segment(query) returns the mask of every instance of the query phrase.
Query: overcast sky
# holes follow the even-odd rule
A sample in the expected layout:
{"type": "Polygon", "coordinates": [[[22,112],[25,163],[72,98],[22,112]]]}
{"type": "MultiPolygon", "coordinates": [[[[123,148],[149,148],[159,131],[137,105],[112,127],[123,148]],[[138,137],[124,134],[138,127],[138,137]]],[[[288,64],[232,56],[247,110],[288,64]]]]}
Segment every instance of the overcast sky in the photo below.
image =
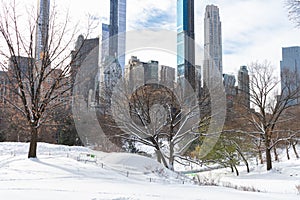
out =
{"type": "MultiPolygon", "coordinates": [[[[288,12],[285,6],[285,0],[195,0],[195,24],[196,28],[195,35],[197,44],[202,47],[204,38],[203,29],[204,28],[203,21],[205,9],[205,5],[212,4],[217,5],[220,10],[220,16],[222,24],[223,56],[223,70],[227,73],[236,73],[241,65],[246,65],[254,61],[258,61],[269,60],[278,70],[281,57],[281,48],[291,46],[300,46],[300,29],[296,29],[294,24],[288,20],[288,12]]],[[[176,30],[176,0],[127,0],[127,31],[154,28],[159,29],[176,30]]],[[[83,19],[87,13],[94,15],[107,22],[109,18],[109,0],[56,0],[57,4],[69,9],[73,19],[83,19]]],[[[144,61],[161,59],[160,64],[169,65],[174,65],[175,61],[175,56],[171,59],[164,59],[152,57],[154,54],[141,52],[136,54],[144,61]]]]}

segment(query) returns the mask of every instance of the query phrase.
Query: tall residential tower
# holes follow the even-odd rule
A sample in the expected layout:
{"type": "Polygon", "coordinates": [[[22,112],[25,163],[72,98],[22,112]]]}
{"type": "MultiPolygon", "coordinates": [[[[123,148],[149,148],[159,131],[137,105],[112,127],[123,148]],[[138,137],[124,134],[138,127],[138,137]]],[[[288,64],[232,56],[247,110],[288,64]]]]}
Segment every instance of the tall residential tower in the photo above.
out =
{"type": "Polygon", "coordinates": [[[183,77],[189,82],[193,89],[197,88],[196,87],[195,78],[195,45],[194,38],[195,40],[194,27],[194,0],[177,0],[177,74],[178,78],[183,77]]]}
{"type": "Polygon", "coordinates": [[[38,0],[38,16],[36,32],[36,40],[35,55],[35,59],[38,61],[42,59],[44,55],[44,53],[48,51],[48,40],[49,34],[48,36],[49,22],[49,16],[50,4],[50,0],[38,0]]]}
{"type": "Polygon", "coordinates": [[[241,104],[247,107],[248,108],[250,108],[250,86],[249,73],[247,67],[248,66],[241,66],[238,72],[238,92],[241,102],[241,104]]]}
{"type": "Polygon", "coordinates": [[[213,5],[207,5],[206,8],[205,16],[204,21],[204,56],[203,73],[204,83],[208,85],[210,81],[213,81],[212,78],[215,74],[213,70],[213,69],[218,70],[219,70],[220,74],[221,77],[223,73],[222,60],[222,44],[221,27],[221,23],[219,13],[219,9],[217,6],[213,5]]]}

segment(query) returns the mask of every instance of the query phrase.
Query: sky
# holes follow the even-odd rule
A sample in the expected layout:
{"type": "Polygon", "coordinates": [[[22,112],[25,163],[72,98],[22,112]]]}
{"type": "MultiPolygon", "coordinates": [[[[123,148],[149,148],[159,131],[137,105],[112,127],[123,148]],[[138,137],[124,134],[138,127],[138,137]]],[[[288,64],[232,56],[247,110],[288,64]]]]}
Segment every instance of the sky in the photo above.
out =
{"type": "MultiPolygon", "coordinates": [[[[195,0],[195,36],[196,44],[202,48],[204,40],[204,18],[205,6],[212,3],[220,8],[220,18],[222,23],[223,73],[236,74],[240,66],[244,65],[248,65],[252,62],[268,60],[274,65],[276,71],[278,71],[280,64],[282,47],[296,46],[300,46],[300,37],[299,39],[300,28],[297,29],[293,23],[288,18],[288,13],[284,0],[195,0]]],[[[176,0],[127,0],[127,31],[138,31],[142,29],[158,29],[176,31],[176,0]]],[[[56,0],[56,3],[60,8],[69,10],[72,20],[81,20],[83,23],[88,13],[100,19],[99,29],[94,30],[94,36],[100,35],[100,23],[104,22],[108,23],[109,15],[109,0],[56,0]]],[[[142,61],[155,60],[159,60],[161,64],[172,66],[176,65],[176,56],[173,54],[157,53],[149,52],[149,49],[145,51],[140,49],[138,52],[132,52],[126,56],[127,60],[131,55],[137,55],[142,61]]],[[[36,0],[31,1],[36,3],[36,0]]],[[[195,55],[201,57],[202,55],[195,55]]]]}
{"type": "MultiPolygon", "coordinates": [[[[251,62],[268,60],[272,63],[277,71],[279,70],[282,47],[296,46],[300,46],[300,28],[297,29],[293,23],[289,20],[285,0],[195,0],[195,39],[198,46],[203,47],[204,37],[204,18],[205,6],[209,4],[213,4],[218,6],[220,10],[220,18],[222,23],[223,61],[223,69],[225,73],[235,74],[241,65],[249,65],[251,62]]],[[[176,0],[127,0],[127,31],[154,28],[164,29],[176,31],[176,0]]],[[[72,0],[72,9],[87,7],[85,9],[107,21],[109,17],[109,0],[93,1],[95,0],[85,0],[84,6],[78,1],[72,0]]],[[[155,60],[150,53],[141,53],[138,57],[145,61],[150,60],[155,60]]],[[[159,63],[168,65],[169,59],[163,60],[159,63]]]]}

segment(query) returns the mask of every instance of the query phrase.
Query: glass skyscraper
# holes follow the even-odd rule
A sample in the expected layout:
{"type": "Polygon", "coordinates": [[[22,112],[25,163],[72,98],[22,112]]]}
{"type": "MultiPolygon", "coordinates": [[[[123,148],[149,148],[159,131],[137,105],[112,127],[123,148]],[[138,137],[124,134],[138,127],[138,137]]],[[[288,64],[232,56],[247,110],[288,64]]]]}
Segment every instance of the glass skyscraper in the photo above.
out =
{"type": "Polygon", "coordinates": [[[117,56],[118,58],[119,63],[122,67],[122,71],[124,71],[125,61],[126,36],[126,0],[110,0],[110,18],[109,35],[110,39],[109,40],[109,55],[113,57],[117,56]]]}
{"type": "MultiPolygon", "coordinates": [[[[281,78],[282,76],[281,83],[282,90],[284,96],[288,95],[289,89],[294,90],[294,91],[298,88],[300,87],[300,46],[293,46],[295,47],[290,47],[282,48],[282,62],[281,60],[280,64],[281,78]],[[291,81],[291,88],[287,88],[286,86],[285,79],[288,75],[288,81],[291,81]]],[[[293,105],[297,104],[300,104],[300,98],[296,99],[289,103],[293,105]]]]}
{"type": "Polygon", "coordinates": [[[109,55],[109,25],[107,24],[102,23],[102,31],[100,32],[102,32],[101,36],[102,34],[101,43],[101,63],[104,63],[105,61],[105,59],[107,59],[109,55]]]}
{"type": "Polygon", "coordinates": [[[195,58],[194,25],[194,0],[177,0],[177,74],[178,78],[183,77],[189,82],[193,89],[195,89],[195,58]]]}

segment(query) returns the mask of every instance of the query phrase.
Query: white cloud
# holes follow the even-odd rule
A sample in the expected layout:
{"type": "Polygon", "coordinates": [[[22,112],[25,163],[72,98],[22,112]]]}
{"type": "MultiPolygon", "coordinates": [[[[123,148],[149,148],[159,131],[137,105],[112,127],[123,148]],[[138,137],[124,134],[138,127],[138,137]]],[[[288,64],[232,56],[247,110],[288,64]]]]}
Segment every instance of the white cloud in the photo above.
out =
{"type": "MultiPolygon", "coordinates": [[[[281,47],[290,46],[295,46],[300,45],[299,36],[299,30],[295,29],[293,24],[288,19],[288,13],[283,1],[266,0],[262,1],[258,0],[232,0],[226,1],[218,0],[210,1],[206,0],[206,1],[199,3],[197,7],[197,16],[200,22],[197,28],[197,34],[203,35],[203,20],[205,6],[208,4],[214,4],[218,6],[220,10],[220,16],[222,23],[223,53],[223,64],[225,72],[237,72],[239,66],[248,64],[253,61],[257,61],[269,60],[276,68],[278,71],[281,58],[281,47]]],[[[203,36],[199,40],[203,45],[203,36]]]]}
{"type": "MultiPolygon", "coordinates": [[[[203,33],[203,21],[206,4],[214,4],[219,7],[222,24],[223,52],[223,60],[224,72],[237,72],[239,66],[248,64],[252,61],[261,60],[268,60],[275,65],[278,70],[281,57],[281,48],[289,46],[300,46],[299,34],[300,30],[294,28],[294,24],[288,20],[288,12],[284,4],[285,0],[225,0],[195,0],[195,24],[196,30],[195,35],[197,43],[202,47],[204,38],[203,33]]],[[[142,29],[145,25],[148,28],[159,28],[172,30],[176,30],[176,0],[127,0],[127,26],[128,30],[133,30],[142,29]]],[[[87,0],[83,1],[75,0],[66,0],[62,1],[56,0],[57,4],[65,9],[69,7],[73,19],[79,19],[83,20],[87,13],[104,18],[107,22],[109,18],[109,0],[87,0]]],[[[148,53],[146,60],[155,59],[152,54],[148,53]]],[[[36,0],[25,1],[36,4],[36,0]]]]}

